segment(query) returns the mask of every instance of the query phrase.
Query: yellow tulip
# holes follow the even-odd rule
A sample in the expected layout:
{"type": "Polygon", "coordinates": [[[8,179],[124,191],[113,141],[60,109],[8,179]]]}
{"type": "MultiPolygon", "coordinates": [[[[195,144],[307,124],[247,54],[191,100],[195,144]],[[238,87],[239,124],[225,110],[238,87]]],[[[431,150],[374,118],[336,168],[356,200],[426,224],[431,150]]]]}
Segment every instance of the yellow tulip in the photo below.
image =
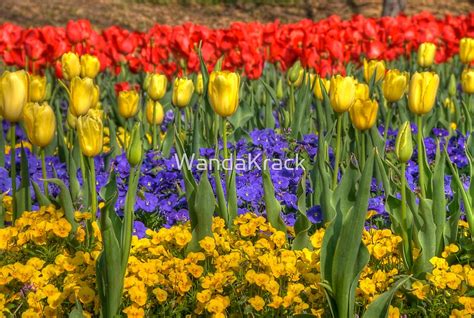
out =
{"type": "Polygon", "coordinates": [[[150,74],[148,78],[148,79],[145,80],[147,88],[147,93],[150,98],[156,101],[160,99],[165,95],[166,91],[167,83],[167,79],[165,75],[157,74],[150,74]]]}
{"type": "Polygon", "coordinates": [[[239,102],[240,76],[236,72],[222,71],[213,71],[211,74],[209,79],[208,92],[210,103],[214,111],[219,115],[223,117],[229,117],[236,112],[239,102]]]}
{"type": "Polygon", "coordinates": [[[30,75],[29,88],[29,100],[32,102],[40,102],[44,100],[46,96],[47,88],[47,81],[46,77],[34,75],[30,75]]]}
{"type": "Polygon", "coordinates": [[[382,85],[383,94],[385,98],[388,102],[396,102],[400,100],[406,92],[408,83],[408,73],[404,72],[400,72],[398,69],[393,69],[388,71],[385,77],[384,81],[382,85]]]}
{"type": "Polygon", "coordinates": [[[351,107],[349,112],[351,120],[355,128],[361,131],[364,131],[369,129],[375,124],[377,116],[378,108],[378,104],[376,100],[371,100],[369,99],[365,100],[357,99],[352,107],[351,107]]]}
{"type": "Polygon", "coordinates": [[[465,64],[470,64],[473,60],[474,62],[474,38],[462,38],[460,41],[459,55],[461,62],[465,64]]]}
{"type": "Polygon", "coordinates": [[[410,122],[406,120],[402,125],[399,130],[396,139],[395,152],[400,162],[405,163],[409,161],[412,156],[413,152],[413,143],[410,122]]]}
{"type": "Polygon", "coordinates": [[[200,72],[197,76],[196,81],[196,92],[200,95],[202,95],[204,90],[203,76],[200,72]]]}
{"type": "Polygon", "coordinates": [[[95,56],[87,54],[81,56],[80,60],[81,68],[81,77],[88,77],[92,79],[96,77],[100,70],[100,63],[99,59],[95,56]]]}
{"type": "Polygon", "coordinates": [[[298,87],[302,84],[304,75],[304,68],[301,67],[301,64],[299,60],[292,65],[288,71],[288,83],[289,85],[293,85],[294,87],[298,87]]]}
{"type": "Polygon", "coordinates": [[[349,110],[353,104],[355,100],[356,96],[356,82],[354,78],[349,76],[345,77],[340,75],[336,75],[331,78],[329,94],[331,105],[333,109],[336,113],[343,113],[349,110]]]}
{"type": "Polygon", "coordinates": [[[146,116],[147,120],[150,125],[155,124],[159,125],[163,122],[164,116],[164,111],[162,106],[158,101],[154,101],[150,99],[147,100],[146,109],[146,116]]]}
{"type": "Polygon", "coordinates": [[[428,67],[432,65],[434,61],[436,50],[436,45],[432,43],[425,42],[420,45],[418,49],[418,53],[417,60],[418,65],[422,67],[428,67]]]}
{"type": "Polygon", "coordinates": [[[94,84],[92,78],[86,78],[82,79],[78,77],[74,77],[71,82],[70,87],[70,93],[71,93],[69,106],[73,115],[77,117],[84,115],[88,112],[90,108],[94,106],[98,99],[98,89],[94,84]]]}
{"type": "Polygon", "coordinates": [[[356,99],[360,99],[360,100],[364,101],[369,99],[369,87],[367,84],[361,83],[357,83],[356,86],[356,99]]]}
{"type": "Polygon", "coordinates": [[[369,83],[374,75],[375,77],[375,82],[377,82],[383,79],[385,75],[385,69],[386,71],[385,63],[383,60],[379,61],[380,60],[372,60],[368,61],[364,59],[364,78],[367,83],[369,83]]]}
{"type": "Polygon", "coordinates": [[[76,128],[77,122],[77,117],[72,114],[70,110],[70,108],[68,108],[67,113],[67,117],[66,117],[69,128],[74,129],[76,128]]]}
{"type": "Polygon", "coordinates": [[[100,95],[100,89],[98,85],[94,85],[93,92],[92,100],[91,104],[91,108],[97,109],[100,108],[100,101],[99,103],[100,95]]]}
{"type": "Polygon", "coordinates": [[[427,113],[431,111],[435,103],[436,99],[437,92],[439,84],[439,77],[436,73],[432,72],[423,72],[419,73],[417,72],[412,76],[409,87],[408,100],[408,106],[411,112],[415,114],[422,115],[427,113]]]}
{"type": "Polygon", "coordinates": [[[0,115],[7,121],[15,123],[20,120],[24,107],[28,100],[29,79],[27,73],[23,70],[13,72],[5,71],[0,79],[0,89],[2,92],[2,102],[0,102],[1,109],[0,110],[0,115]]]}
{"type": "Polygon", "coordinates": [[[189,103],[192,97],[194,90],[194,86],[192,80],[185,77],[181,78],[176,78],[173,86],[172,101],[173,105],[181,108],[186,107],[189,103]]]}
{"type": "Polygon", "coordinates": [[[70,52],[63,54],[61,60],[62,72],[64,79],[68,80],[72,80],[75,77],[80,76],[81,72],[81,63],[79,58],[77,54],[70,52]]]}
{"type": "Polygon", "coordinates": [[[31,102],[27,103],[23,111],[23,118],[28,139],[34,145],[38,147],[43,148],[50,144],[54,136],[56,127],[56,121],[54,112],[50,105],[46,102],[41,104],[31,102]]]}
{"type": "Polygon", "coordinates": [[[120,115],[126,119],[130,118],[136,115],[139,109],[139,94],[134,90],[130,90],[128,91],[121,91],[118,96],[118,111],[120,115]]]}
{"type": "Polygon", "coordinates": [[[79,117],[77,121],[77,129],[80,147],[81,151],[84,155],[88,157],[92,157],[96,156],[101,153],[103,145],[103,124],[99,114],[91,110],[91,112],[79,117]]]}
{"type": "Polygon", "coordinates": [[[329,95],[330,87],[330,80],[323,78],[317,77],[316,83],[314,84],[313,88],[313,92],[315,97],[320,100],[323,100],[323,93],[321,89],[321,85],[323,86],[327,94],[329,95]]]}
{"type": "Polygon", "coordinates": [[[464,92],[468,94],[474,94],[474,69],[465,69],[462,73],[461,79],[461,83],[463,91],[464,92]]]}

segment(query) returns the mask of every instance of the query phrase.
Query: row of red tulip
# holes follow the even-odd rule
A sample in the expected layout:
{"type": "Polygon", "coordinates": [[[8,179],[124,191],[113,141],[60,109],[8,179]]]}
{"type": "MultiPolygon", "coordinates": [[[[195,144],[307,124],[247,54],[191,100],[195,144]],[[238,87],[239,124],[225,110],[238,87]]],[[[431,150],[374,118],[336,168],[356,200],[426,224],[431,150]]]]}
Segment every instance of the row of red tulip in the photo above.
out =
{"type": "Polygon", "coordinates": [[[223,55],[223,69],[241,70],[251,78],[259,77],[266,62],[277,63],[283,71],[298,59],[307,67],[311,67],[324,76],[332,72],[344,73],[344,64],[349,61],[359,62],[362,56],[372,59],[390,60],[411,53],[423,42],[434,42],[437,46],[436,62],[441,62],[457,53],[459,40],[463,37],[474,37],[474,13],[460,16],[449,16],[439,19],[428,13],[423,13],[413,16],[385,17],[378,19],[355,16],[347,21],[335,16],[318,21],[303,20],[292,24],[282,24],[277,21],[268,24],[254,23],[233,23],[228,29],[214,29],[190,23],[176,26],[156,25],[146,32],[132,32],[115,25],[99,32],[93,29],[88,20],[70,21],[65,28],[49,26],[34,28],[24,28],[10,23],[0,24],[0,58],[8,65],[23,67],[27,64],[29,69],[38,72],[49,66],[55,66],[60,74],[59,59],[63,53],[73,50],[80,54],[90,53],[99,57],[103,69],[110,68],[117,73],[126,62],[133,72],[154,71],[170,75],[183,71],[194,72],[199,70],[199,59],[197,53],[197,46],[201,40],[203,59],[212,66],[223,55]]]}

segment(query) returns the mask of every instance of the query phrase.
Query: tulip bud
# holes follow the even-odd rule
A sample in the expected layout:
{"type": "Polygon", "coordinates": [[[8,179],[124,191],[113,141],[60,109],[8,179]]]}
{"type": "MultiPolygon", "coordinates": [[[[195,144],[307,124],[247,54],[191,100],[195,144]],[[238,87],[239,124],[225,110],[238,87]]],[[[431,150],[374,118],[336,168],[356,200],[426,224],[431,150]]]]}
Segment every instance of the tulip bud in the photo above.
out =
{"type": "Polygon", "coordinates": [[[474,62],[474,39],[472,38],[462,38],[460,41],[459,57],[460,57],[461,62],[465,64],[470,64],[473,60],[474,62]]]}
{"type": "Polygon", "coordinates": [[[81,68],[81,77],[87,77],[93,79],[96,77],[100,70],[100,63],[99,59],[95,56],[89,55],[90,54],[86,54],[81,56],[80,60],[81,68]]]}
{"type": "Polygon", "coordinates": [[[368,99],[365,100],[357,99],[352,107],[351,107],[349,112],[351,120],[355,128],[361,131],[364,131],[369,129],[375,124],[377,116],[378,108],[378,104],[376,100],[372,100],[368,99]]]}
{"type": "Polygon", "coordinates": [[[436,99],[437,92],[439,84],[439,77],[436,73],[432,72],[423,72],[419,73],[417,72],[412,76],[409,87],[408,102],[408,106],[411,112],[415,114],[422,115],[427,113],[431,111],[435,103],[436,99]]]}
{"type": "Polygon", "coordinates": [[[305,78],[305,84],[309,86],[310,88],[311,89],[312,89],[316,78],[316,74],[306,73],[305,78]]]}
{"type": "Polygon", "coordinates": [[[77,117],[84,115],[88,112],[90,108],[94,106],[98,99],[98,90],[95,86],[91,78],[86,78],[82,79],[78,77],[74,77],[71,81],[70,86],[70,90],[71,94],[70,99],[70,104],[69,106],[73,115],[77,117]]]}
{"type": "Polygon", "coordinates": [[[186,107],[189,103],[192,97],[194,90],[194,86],[192,80],[185,77],[181,78],[176,78],[174,82],[173,88],[172,101],[173,105],[182,108],[186,107]]]}
{"type": "Polygon", "coordinates": [[[94,85],[92,93],[93,93],[92,97],[91,108],[97,109],[100,108],[100,101],[99,103],[100,95],[100,89],[98,85],[94,85]]]}
{"type": "Polygon", "coordinates": [[[77,130],[80,148],[83,155],[88,157],[92,157],[96,156],[101,153],[103,145],[103,124],[99,114],[92,110],[83,116],[78,117],[77,124],[77,130]]]}
{"type": "Polygon", "coordinates": [[[74,129],[76,128],[77,122],[77,117],[72,114],[70,110],[70,108],[68,108],[67,113],[67,123],[69,127],[69,128],[74,129]]]}
{"type": "Polygon", "coordinates": [[[329,96],[330,84],[330,80],[318,77],[315,84],[314,83],[313,92],[315,97],[320,100],[323,100],[323,93],[321,89],[321,86],[323,86],[326,91],[326,95],[327,93],[329,96]]]}
{"type": "Polygon", "coordinates": [[[21,118],[24,107],[28,100],[29,79],[27,73],[23,70],[13,72],[5,71],[0,79],[0,89],[2,92],[2,102],[0,102],[1,109],[0,110],[0,115],[6,120],[13,123],[18,122],[21,118]]]}
{"type": "Polygon", "coordinates": [[[81,70],[81,63],[77,54],[70,52],[69,52],[62,55],[61,62],[62,72],[63,76],[66,80],[70,80],[74,78],[75,77],[80,76],[81,70]]]}
{"type": "Polygon", "coordinates": [[[466,69],[462,72],[461,81],[463,92],[465,92],[467,94],[474,94],[474,69],[466,69]]]}
{"type": "Polygon", "coordinates": [[[386,100],[391,103],[399,101],[403,96],[407,89],[409,77],[408,79],[408,73],[404,72],[400,72],[398,69],[393,69],[388,71],[383,82],[382,87],[383,94],[386,100]]]}
{"type": "Polygon", "coordinates": [[[418,49],[418,53],[417,60],[418,65],[422,67],[428,67],[432,65],[434,61],[436,51],[436,47],[435,44],[426,42],[420,45],[418,49]]]}
{"type": "Polygon", "coordinates": [[[385,75],[385,69],[386,71],[385,63],[384,61],[372,60],[368,61],[364,59],[364,78],[367,83],[369,83],[374,75],[375,77],[375,82],[377,82],[383,79],[385,75]]]}
{"type": "Polygon", "coordinates": [[[40,102],[44,100],[46,96],[47,82],[46,77],[39,76],[35,75],[31,75],[33,76],[30,76],[29,87],[29,100],[32,102],[40,102]]]}
{"type": "Polygon", "coordinates": [[[147,82],[148,80],[147,87],[147,93],[150,98],[156,101],[160,99],[165,95],[166,91],[167,83],[167,79],[165,75],[157,74],[150,74],[148,78],[150,79],[144,81],[147,82]]]}
{"type": "Polygon", "coordinates": [[[367,84],[361,83],[357,83],[356,86],[356,99],[360,99],[360,100],[364,101],[369,99],[369,87],[367,84]]]}
{"type": "Polygon", "coordinates": [[[203,77],[201,73],[200,72],[197,76],[196,81],[196,92],[199,94],[197,95],[202,95],[204,91],[204,88],[203,77]]]}
{"type": "Polygon", "coordinates": [[[298,61],[293,64],[293,65],[288,71],[288,83],[293,86],[298,87],[302,84],[304,74],[304,70],[301,66],[301,63],[298,61]]]}
{"type": "Polygon", "coordinates": [[[280,77],[277,83],[276,94],[276,96],[278,100],[282,100],[283,96],[284,96],[283,87],[283,82],[281,78],[280,77]]]}
{"type": "Polygon", "coordinates": [[[164,116],[164,111],[163,107],[158,101],[154,101],[150,99],[148,99],[146,105],[146,116],[147,120],[150,125],[155,124],[159,125],[163,122],[164,116]]]}
{"type": "Polygon", "coordinates": [[[456,79],[453,73],[452,75],[451,73],[448,86],[448,92],[449,96],[454,97],[456,96],[457,90],[457,86],[456,79]]]}
{"type": "Polygon", "coordinates": [[[406,120],[400,128],[397,135],[395,149],[396,154],[400,162],[404,163],[408,162],[411,158],[413,153],[413,145],[411,129],[410,122],[406,120]]]}
{"type": "Polygon", "coordinates": [[[226,71],[213,71],[210,76],[209,81],[208,90],[209,100],[214,112],[223,117],[229,117],[236,112],[239,102],[240,78],[238,73],[226,71]]]}
{"type": "Polygon", "coordinates": [[[23,116],[24,124],[28,139],[34,145],[38,147],[43,148],[50,144],[54,136],[56,127],[56,121],[54,112],[50,105],[46,102],[41,104],[29,102],[31,103],[27,103],[23,111],[23,116]]]}
{"type": "Polygon", "coordinates": [[[126,119],[130,118],[136,115],[139,109],[139,94],[134,90],[129,90],[127,91],[121,91],[118,96],[118,111],[121,116],[126,119]]]}
{"type": "Polygon", "coordinates": [[[127,149],[127,154],[126,152],[127,159],[129,163],[132,167],[135,167],[140,164],[143,158],[143,143],[141,133],[140,123],[138,122],[137,121],[132,129],[130,143],[127,149]]]}
{"type": "Polygon", "coordinates": [[[353,104],[355,100],[356,96],[356,82],[354,78],[349,76],[345,77],[340,75],[336,75],[331,78],[329,95],[332,108],[337,113],[343,113],[349,110],[353,104]]]}

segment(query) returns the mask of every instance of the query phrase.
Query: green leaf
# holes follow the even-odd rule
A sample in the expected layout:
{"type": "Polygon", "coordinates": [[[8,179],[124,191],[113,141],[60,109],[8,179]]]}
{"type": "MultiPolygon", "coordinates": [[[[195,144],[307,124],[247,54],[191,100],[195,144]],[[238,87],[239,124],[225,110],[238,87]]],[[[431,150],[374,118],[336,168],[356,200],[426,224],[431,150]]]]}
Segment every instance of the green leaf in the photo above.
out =
{"type": "Polygon", "coordinates": [[[214,211],[216,202],[212,187],[208,179],[208,174],[206,170],[201,176],[201,179],[196,189],[194,204],[194,210],[196,211],[197,223],[192,232],[192,238],[186,249],[186,252],[195,252],[200,250],[199,242],[207,236],[213,237],[212,228],[212,224],[214,211]]]}
{"type": "Polygon", "coordinates": [[[363,314],[362,318],[384,318],[388,317],[388,311],[392,300],[395,294],[398,290],[401,287],[408,281],[410,280],[411,276],[403,276],[398,280],[397,280],[389,290],[380,295],[373,301],[369,304],[367,309],[363,314]]]}
{"type": "Polygon", "coordinates": [[[20,186],[14,194],[16,198],[16,211],[14,211],[17,220],[21,216],[24,211],[31,211],[31,206],[30,183],[30,178],[28,164],[28,158],[25,152],[24,148],[22,143],[21,147],[20,164],[20,175],[21,179],[20,186]]]}
{"type": "Polygon", "coordinates": [[[163,158],[169,158],[171,149],[173,145],[174,141],[174,132],[173,123],[170,123],[167,128],[166,134],[163,142],[161,146],[162,146],[161,150],[163,158]]]}
{"type": "Polygon", "coordinates": [[[263,167],[262,174],[264,193],[264,199],[266,210],[267,218],[269,223],[277,230],[286,233],[286,226],[280,215],[281,211],[281,206],[279,202],[275,196],[275,192],[268,167],[268,161],[264,153],[263,160],[263,167]]]}
{"type": "Polygon", "coordinates": [[[52,204],[51,202],[44,194],[41,190],[39,186],[35,181],[31,180],[32,184],[35,194],[36,199],[38,202],[40,206],[48,206],[52,204]]]}
{"type": "Polygon", "coordinates": [[[298,211],[296,221],[294,227],[295,233],[295,237],[292,244],[292,250],[301,250],[305,248],[311,250],[313,249],[308,233],[312,223],[308,219],[306,213],[307,210],[306,205],[306,170],[302,176],[299,182],[297,193],[298,201],[298,211]]]}
{"type": "Polygon", "coordinates": [[[62,180],[61,180],[57,178],[49,178],[51,179],[46,179],[47,182],[53,183],[59,186],[60,190],[59,199],[60,197],[61,206],[64,211],[65,217],[70,224],[71,224],[73,233],[75,233],[78,226],[75,220],[74,214],[75,210],[73,206],[71,196],[69,190],[62,180]]]}
{"type": "Polygon", "coordinates": [[[436,154],[436,161],[435,165],[433,169],[432,190],[433,195],[432,200],[433,202],[432,207],[432,211],[433,219],[435,226],[435,241],[436,247],[435,254],[438,255],[441,253],[444,247],[443,242],[444,242],[443,237],[444,231],[446,224],[446,209],[445,186],[444,177],[445,175],[446,155],[444,151],[441,154],[439,143],[438,144],[436,154]]]}

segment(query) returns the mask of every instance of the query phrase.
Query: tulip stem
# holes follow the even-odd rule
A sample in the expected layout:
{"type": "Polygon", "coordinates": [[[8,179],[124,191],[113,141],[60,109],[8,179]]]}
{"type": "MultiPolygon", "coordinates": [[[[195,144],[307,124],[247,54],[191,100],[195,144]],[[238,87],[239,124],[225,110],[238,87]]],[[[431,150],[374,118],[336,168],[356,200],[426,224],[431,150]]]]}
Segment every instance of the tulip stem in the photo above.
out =
{"type": "Polygon", "coordinates": [[[401,228],[403,244],[403,254],[405,261],[405,263],[408,268],[411,267],[412,260],[411,251],[411,241],[408,236],[407,215],[407,209],[406,186],[406,164],[404,161],[401,165],[401,212],[401,228]]]}
{"type": "Polygon", "coordinates": [[[89,171],[90,175],[89,186],[90,195],[91,203],[90,201],[91,209],[91,215],[93,223],[96,219],[97,209],[97,198],[96,183],[96,179],[95,162],[93,157],[87,157],[89,165],[89,171]]]}
{"type": "Polygon", "coordinates": [[[294,116],[296,106],[295,105],[294,87],[294,85],[292,84],[290,84],[290,88],[289,105],[289,118],[292,119],[293,119],[293,114],[294,116]]]}
{"type": "Polygon", "coordinates": [[[175,120],[177,124],[177,128],[179,136],[181,133],[181,112],[179,108],[177,108],[176,111],[175,116],[175,120]]]}
{"type": "Polygon", "coordinates": [[[394,104],[390,103],[387,111],[385,120],[384,133],[383,138],[384,136],[384,142],[386,143],[388,132],[388,128],[389,130],[392,114],[394,104]]]}
{"type": "Polygon", "coordinates": [[[15,195],[16,189],[16,123],[11,123],[10,132],[10,146],[11,144],[10,153],[10,158],[11,158],[10,162],[12,193],[12,202],[13,220],[15,220],[18,216],[16,210],[16,199],[15,195]]]}
{"type": "Polygon", "coordinates": [[[157,125],[155,121],[156,115],[156,108],[154,104],[153,106],[153,113],[152,130],[152,149],[155,150],[157,146],[157,136],[156,132],[157,128],[157,125]]]}
{"type": "Polygon", "coordinates": [[[41,160],[42,170],[42,174],[44,189],[44,193],[47,198],[48,196],[48,182],[46,181],[47,177],[46,165],[45,158],[45,152],[44,148],[41,148],[40,151],[41,160]]]}
{"type": "Polygon", "coordinates": [[[229,155],[228,157],[227,141],[226,124],[226,118],[224,117],[222,117],[222,126],[223,144],[223,153],[224,159],[228,159],[229,155]]]}
{"type": "Polygon", "coordinates": [[[417,125],[418,131],[417,135],[418,157],[419,181],[420,192],[422,197],[425,198],[426,196],[425,190],[425,186],[426,182],[425,181],[424,164],[424,160],[423,133],[423,122],[422,117],[421,115],[417,115],[417,125]]]}
{"type": "Polygon", "coordinates": [[[336,138],[335,159],[335,164],[334,168],[332,184],[332,188],[335,189],[337,185],[339,169],[341,152],[341,145],[342,125],[342,114],[337,113],[337,133],[336,138]]]}
{"type": "Polygon", "coordinates": [[[366,158],[366,132],[362,130],[361,135],[361,171],[364,169],[366,158]]]}

